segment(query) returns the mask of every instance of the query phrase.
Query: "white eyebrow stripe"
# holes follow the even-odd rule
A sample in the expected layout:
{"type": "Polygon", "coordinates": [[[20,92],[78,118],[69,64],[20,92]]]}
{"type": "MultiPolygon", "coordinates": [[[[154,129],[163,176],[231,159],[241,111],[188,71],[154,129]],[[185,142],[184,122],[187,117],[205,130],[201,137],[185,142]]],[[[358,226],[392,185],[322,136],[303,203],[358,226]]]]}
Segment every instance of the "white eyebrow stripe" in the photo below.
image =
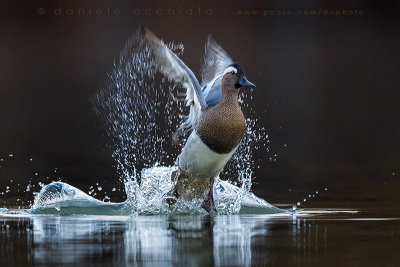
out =
{"type": "Polygon", "coordinates": [[[229,66],[231,67],[227,67],[224,72],[222,76],[223,76],[227,73],[230,72],[234,71],[233,72],[237,73],[237,69],[235,67],[229,66]]]}

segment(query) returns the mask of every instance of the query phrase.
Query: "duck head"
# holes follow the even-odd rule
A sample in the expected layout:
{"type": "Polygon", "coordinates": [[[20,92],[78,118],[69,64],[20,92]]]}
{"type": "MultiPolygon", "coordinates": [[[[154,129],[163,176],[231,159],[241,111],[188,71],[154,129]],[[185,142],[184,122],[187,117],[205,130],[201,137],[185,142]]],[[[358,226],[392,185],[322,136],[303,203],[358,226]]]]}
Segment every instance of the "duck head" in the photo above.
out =
{"type": "Polygon", "coordinates": [[[228,66],[224,71],[222,81],[223,87],[227,87],[233,90],[238,90],[242,87],[246,87],[251,88],[257,87],[254,84],[247,80],[242,67],[240,64],[235,62],[228,66]]]}

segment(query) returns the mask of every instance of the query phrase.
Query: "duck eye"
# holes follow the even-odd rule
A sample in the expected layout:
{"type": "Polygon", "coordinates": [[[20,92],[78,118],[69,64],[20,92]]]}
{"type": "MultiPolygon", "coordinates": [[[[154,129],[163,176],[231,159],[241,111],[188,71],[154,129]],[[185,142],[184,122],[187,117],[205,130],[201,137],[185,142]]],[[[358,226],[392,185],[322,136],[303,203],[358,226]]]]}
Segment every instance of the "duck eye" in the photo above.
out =
{"type": "Polygon", "coordinates": [[[235,72],[233,71],[231,73],[233,76],[235,72]]]}

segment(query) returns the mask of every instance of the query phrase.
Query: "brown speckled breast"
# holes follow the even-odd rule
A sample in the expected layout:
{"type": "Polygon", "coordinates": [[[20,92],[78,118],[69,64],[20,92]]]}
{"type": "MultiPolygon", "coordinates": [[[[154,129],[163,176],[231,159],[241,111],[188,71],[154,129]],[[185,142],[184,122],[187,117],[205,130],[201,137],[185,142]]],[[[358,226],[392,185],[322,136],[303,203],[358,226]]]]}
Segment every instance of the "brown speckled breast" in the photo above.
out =
{"type": "Polygon", "coordinates": [[[197,131],[201,139],[209,148],[215,152],[223,154],[228,153],[234,149],[238,145],[246,130],[246,124],[245,119],[237,100],[235,101],[222,101],[217,105],[205,111],[202,116],[198,126],[197,131]]]}

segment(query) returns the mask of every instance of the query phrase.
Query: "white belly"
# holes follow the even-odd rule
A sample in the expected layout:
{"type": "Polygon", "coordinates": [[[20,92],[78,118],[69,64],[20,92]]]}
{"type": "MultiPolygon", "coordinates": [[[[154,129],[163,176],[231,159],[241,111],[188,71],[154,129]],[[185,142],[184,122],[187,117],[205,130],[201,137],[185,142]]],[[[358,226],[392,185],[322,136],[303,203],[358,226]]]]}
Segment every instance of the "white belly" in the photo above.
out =
{"type": "Polygon", "coordinates": [[[220,154],[213,151],[204,144],[199,136],[195,130],[194,130],[189,137],[178,159],[178,165],[181,170],[187,175],[191,177],[206,178],[211,178],[217,176],[222,170],[225,165],[232,156],[235,151],[237,147],[230,152],[226,154],[220,154]]]}

